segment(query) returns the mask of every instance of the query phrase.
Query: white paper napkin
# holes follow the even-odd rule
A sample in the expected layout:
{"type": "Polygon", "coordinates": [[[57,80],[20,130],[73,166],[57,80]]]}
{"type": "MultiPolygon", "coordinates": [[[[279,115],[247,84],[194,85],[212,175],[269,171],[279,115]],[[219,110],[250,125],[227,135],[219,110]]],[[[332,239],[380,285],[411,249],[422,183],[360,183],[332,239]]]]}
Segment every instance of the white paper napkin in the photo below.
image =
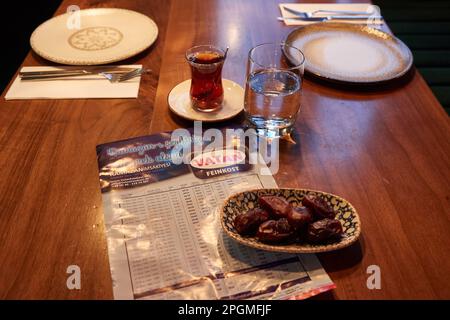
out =
{"type": "MultiPolygon", "coordinates": [[[[5,100],[40,99],[75,99],[98,98],[137,98],[140,84],[140,77],[136,77],[126,81],[118,83],[112,83],[102,76],[96,75],[88,75],[76,78],[62,78],[57,80],[23,81],[17,76],[5,96],[5,100]]],[[[23,67],[20,71],[36,71],[59,70],[62,68],[52,67],[23,67]]],[[[143,65],[123,65],[118,67],[140,68],[143,65]]],[[[81,69],[85,67],[74,67],[77,69],[81,69]]]]}
{"type": "MultiPolygon", "coordinates": [[[[280,9],[281,13],[284,18],[295,17],[295,15],[285,10],[283,7],[287,7],[291,9],[303,12],[312,12],[318,10],[347,10],[356,11],[373,12],[369,11],[372,5],[367,3],[358,3],[344,4],[340,3],[336,4],[326,3],[303,3],[299,4],[295,3],[286,3],[284,4],[279,4],[280,9]]],[[[286,20],[283,22],[287,25],[306,25],[317,22],[296,20],[286,20]]],[[[364,24],[368,22],[366,19],[356,20],[332,20],[332,22],[340,22],[358,24],[364,24]]],[[[372,18],[370,25],[379,25],[383,24],[383,20],[373,20],[372,18]]],[[[332,15],[330,14],[321,14],[323,13],[315,15],[319,17],[322,16],[332,15]]],[[[341,15],[339,14],[332,14],[335,15],[341,15]]]]}

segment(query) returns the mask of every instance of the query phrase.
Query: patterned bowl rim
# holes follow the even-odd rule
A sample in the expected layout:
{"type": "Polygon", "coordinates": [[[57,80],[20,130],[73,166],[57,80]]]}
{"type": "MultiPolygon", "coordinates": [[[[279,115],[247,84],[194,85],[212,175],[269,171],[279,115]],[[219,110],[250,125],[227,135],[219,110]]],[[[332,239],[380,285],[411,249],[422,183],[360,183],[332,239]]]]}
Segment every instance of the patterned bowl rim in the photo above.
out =
{"type": "Polygon", "coordinates": [[[313,253],[328,252],[338,250],[350,246],[358,240],[361,233],[361,221],[357,212],[353,205],[347,200],[334,194],[318,190],[295,188],[263,188],[259,189],[252,189],[235,193],[226,198],[220,208],[220,219],[221,227],[228,236],[240,243],[247,246],[262,250],[275,252],[294,253],[313,253]],[[269,192],[273,190],[276,191],[285,191],[303,193],[316,193],[331,196],[347,204],[351,211],[356,221],[355,233],[351,237],[342,239],[340,242],[331,244],[319,245],[312,247],[308,247],[297,244],[291,245],[272,245],[259,242],[255,243],[247,240],[243,237],[236,233],[230,232],[225,225],[225,214],[224,210],[231,199],[236,197],[241,194],[262,192],[267,191],[269,192]]]}

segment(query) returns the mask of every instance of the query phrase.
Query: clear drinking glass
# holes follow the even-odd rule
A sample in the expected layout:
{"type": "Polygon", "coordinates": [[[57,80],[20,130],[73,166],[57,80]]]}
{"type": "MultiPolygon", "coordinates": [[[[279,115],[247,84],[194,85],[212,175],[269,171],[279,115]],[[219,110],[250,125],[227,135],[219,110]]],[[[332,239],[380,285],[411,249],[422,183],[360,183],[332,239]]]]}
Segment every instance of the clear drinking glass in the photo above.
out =
{"type": "Polygon", "coordinates": [[[265,43],[257,46],[251,49],[248,56],[247,73],[244,108],[247,121],[255,128],[258,134],[266,137],[273,138],[289,136],[300,108],[305,59],[303,54],[299,49],[284,43],[265,43]]]}

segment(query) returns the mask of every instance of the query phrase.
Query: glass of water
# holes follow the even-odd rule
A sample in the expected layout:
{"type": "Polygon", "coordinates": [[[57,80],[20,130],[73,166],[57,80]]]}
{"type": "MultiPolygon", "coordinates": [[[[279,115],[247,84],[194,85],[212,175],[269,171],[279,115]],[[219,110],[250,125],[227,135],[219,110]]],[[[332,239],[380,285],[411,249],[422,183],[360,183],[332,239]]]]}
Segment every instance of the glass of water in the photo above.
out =
{"type": "Polygon", "coordinates": [[[247,76],[244,107],[246,118],[250,125],[255,128],[258,134],[270,138],[286,137],[291,140],[290,134],[300,108],[303,76],[305,59],[303,54],[299,49],[284,43],[266,43],[257,46],[251,49],[248,56],[247,72],[247,76]]]}

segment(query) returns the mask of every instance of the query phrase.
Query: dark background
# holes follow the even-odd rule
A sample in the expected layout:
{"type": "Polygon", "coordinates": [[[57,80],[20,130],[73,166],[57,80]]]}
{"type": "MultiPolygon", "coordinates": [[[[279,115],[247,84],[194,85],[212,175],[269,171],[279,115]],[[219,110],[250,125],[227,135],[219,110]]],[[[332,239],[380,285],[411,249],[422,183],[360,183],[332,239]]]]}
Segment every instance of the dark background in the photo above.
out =
{"type": "Polygon", "coordinates": [[[414,63],[446,111],[450,116],[450,0],[371,0],[381,8],[381,13],[387,22],[394,34],[404,42],[412,51],[414,58],[414,63]]]}
{"type": "Polygon", "coordinates": [[[0,19],[0,30],[3,30],[2,35],[1,62],[0,90],[3,91],[5,87],[26,56],[30,49],[29,39],[34,29],[40,24],[52,16],[62,1],[58,0],[45,0],[29,1],[14,0],[10,1],[2,1],[0,19]]]}
{"type": "MultiPolygon", "coordinates": [[[[382,14],[388,23],[395,35],[405,42],[413,52],[415,64],[446,111],[450,114],[450,0],[373,0],[374,4],[380,6],[382,14]]],[[[2,92],[30,49],[29,38],[33,30],[41,23],[51,17],[60,4],[61,0],[16,1],[14,3],[2,4],[2,12],[0,18],[0,25],[4,39],[1,51],[2,72],[0,78],[0,88],[2,92]]]]}

